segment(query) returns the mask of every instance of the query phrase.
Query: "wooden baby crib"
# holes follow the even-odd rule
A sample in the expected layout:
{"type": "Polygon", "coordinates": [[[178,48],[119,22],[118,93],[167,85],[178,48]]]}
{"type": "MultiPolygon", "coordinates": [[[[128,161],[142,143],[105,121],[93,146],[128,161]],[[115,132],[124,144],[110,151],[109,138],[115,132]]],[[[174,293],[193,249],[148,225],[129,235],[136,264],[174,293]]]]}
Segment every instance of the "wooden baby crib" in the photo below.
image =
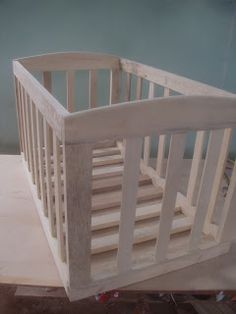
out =
{"type": "Polygon", "coordinates": [[[13,61],[21,151],[40,218],[64,286],[70,299],[75,300],[120,287],[194,264],[227,253],[235,237],[236,207],[236,167],[234,167],[226,195],[222,196],[223,177],[232,139],[232,131],[236,124],[236,95],[164,71],[118,57],[100,54],[75,52],[50,54],[20,59],[13,61]],[[77,90],[81,91],[76,79],[79,72],[87,73],[88,110],[78,111],[77,90]],[[56,98],[54,91],[54,79],[57,72],[64,73],[66,79],[67,103],[64,107],[56,98]],[[186,136],[196,137],[184,191],[182,182],[186,147],[186,136]],[[110,98],[101,107],[98,100],[100,75],[102,70],[108,75],[107,83],[103,86],[110,98]],[[213,219],[217,207],[218,219],[213,219]]]}

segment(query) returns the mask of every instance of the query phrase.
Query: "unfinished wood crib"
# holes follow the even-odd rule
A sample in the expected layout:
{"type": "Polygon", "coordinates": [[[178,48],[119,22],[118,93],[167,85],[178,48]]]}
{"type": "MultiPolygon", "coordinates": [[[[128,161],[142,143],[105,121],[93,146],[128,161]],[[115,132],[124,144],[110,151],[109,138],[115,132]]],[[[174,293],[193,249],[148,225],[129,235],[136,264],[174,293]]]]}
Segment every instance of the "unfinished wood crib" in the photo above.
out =
{"type": "Polygon", "coordinates": [[[231,178],[225,188],[224,174],[232,139],[232,131],[236,124],[236,95],[167,72],[115,56],[91,53],[75,52],[42,55],[13,61],[21,152],[41,221],[56,264],[70,300],[75,300],[134,283],[227,253],[235,237],[236,209],[236,165],[233,170],[231,178]],[[63,87],[66,92],[66,100],[57,101],[56,91],[62,94],[63,87]],[[196,140],[192,150],[188,138],[196,140]],[[83,73],[83,84],[79,84],[78,76],[83,73]],[[64,75],[64,81],[58,79],[58,75],[64,75]],[[61,85],[57,88],[58,81],[66,83],[61,85]],[[82,94],[87,96],[80,100],[82,94]]]}

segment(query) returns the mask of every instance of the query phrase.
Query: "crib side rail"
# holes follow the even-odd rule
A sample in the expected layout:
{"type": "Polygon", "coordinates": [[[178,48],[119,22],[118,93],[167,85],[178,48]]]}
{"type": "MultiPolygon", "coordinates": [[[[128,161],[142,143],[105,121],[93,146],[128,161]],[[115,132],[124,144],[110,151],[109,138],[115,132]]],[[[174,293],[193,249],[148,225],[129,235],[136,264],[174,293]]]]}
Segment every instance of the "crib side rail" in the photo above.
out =
{"type": "MultiPolygon", "coordinates": [[[[195,96],[178,96],[168,98],[157,98],[150,100],[144,100],[127,103],[81,113],[72,114],[65,118],[65,134],[66,148],[69,152],[74,149],[84,157],[80,160],[71,158],[66,163],[69,172],[75,170],[76,175],[71,182],[71,187],[67,184],[67,196],[70,206],[67,205],[67,212],[71,213],[81,208],[84,218],[77,221],[78,229],[84,230],[86,235],[82,243],[84,252],[91,254],[90,240],[91,236],[91,230],[89,226],[91,219],[91,204],[88,196],[91,191],[91,176],[92,144],[97,141],[108,139],[125,138],[124,159],[124,169],[120,224],[119,243],[117,261],[118,273],[123,274],[132,269],[131,256],[133,241],[137,191],[137,184],[142,143],[143,138],[152,134],[172,134],[166,176],[164,198],[162,204],[163,215],[161,217],[160,226],[156,241],[155,263],[161,263],[167,259],[167,249],[173,223],[173,209],[176,203],[181,164],[184,153],[186,133],[192,130],[210,130],[210,140],[208,146],[207,155],[198,197],[196,212],[192,218],[193,222],[187,253],[199,249],[201,235],[204,229],[204,223],[208,214],[207,209],[212,197],[216,197],[211,193],[218,178],[219,172],[218,168],[222,155],[222,146],[229,135],[229,128],[236,127],[236,97],[195,96]],[[77,192],[79,187],[81,191],[85,192],[83,206],[77,192]],[[76,177],[83,175],[84,181],[76,184],[76,177]],[[74,201],[77,202],[77,209],[69,199],[74,194],[74,201]],[[85,173],[82,168],[86,158],[85,173]]],[[[85,257],[82,258],[73,253],[74,248],[69,248],[70,238],[74,240],[78,236],[75,229],[70,236],[68,231],[68,251],[70,262],[74,265],[85,257]]],[[[83,282],[89,282],[91,274],[87,267],[81,276],[83,282]]],[[[67,218],[67,223],[73,231],[75,214],[67,218]]],[[[227,209],[227,218],[232,209],[230,200],[234,198],[230,194],[227,209]]],[[[224,216],[225,228],[232,228],[232,223],[224,216]]],[[[81,284],[78,276],[74,287],[81,284]]],[[[231,188],[235,189],[234,180],[231,188]]]]}
{"type": "Polygon", "coordinates": [[[160,86],[162,86],[179,93],[185,95],[203,95],[214,96],[233,96],[234,94],[214,87],[209,85],[192,80],[182,76],[178,75],[146,65],[126,59],[122,58],[120,61],[121,66],[121,70],[131,75],[135,75],[136,76],[154,83],[160,86]]]}

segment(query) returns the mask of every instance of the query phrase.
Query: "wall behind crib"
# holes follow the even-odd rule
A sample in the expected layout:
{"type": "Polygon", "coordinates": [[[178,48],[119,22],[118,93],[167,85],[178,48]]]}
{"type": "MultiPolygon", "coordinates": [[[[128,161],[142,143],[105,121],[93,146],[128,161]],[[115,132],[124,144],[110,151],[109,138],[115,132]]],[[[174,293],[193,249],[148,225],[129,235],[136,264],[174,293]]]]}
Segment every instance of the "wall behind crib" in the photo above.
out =
{"type": "MultiPolygon", "coordinates": [[[[110,53],[138,61],[228,90],[236,93],[236,1],[224,0],[130,0],[102,0],[98,1],[86,0],[42,0],[38,1],[28,0],[0,0],[0,153],[18,153],[18,137],[11,63],[11,59],[32,55],[60,51],[75,51],[79,50],[110,53]]],[[[194,141],[190,139],[188,146],[190,151],[194,141]]],[[[234,138],[234,148],[236,143],[234,138]]]]}

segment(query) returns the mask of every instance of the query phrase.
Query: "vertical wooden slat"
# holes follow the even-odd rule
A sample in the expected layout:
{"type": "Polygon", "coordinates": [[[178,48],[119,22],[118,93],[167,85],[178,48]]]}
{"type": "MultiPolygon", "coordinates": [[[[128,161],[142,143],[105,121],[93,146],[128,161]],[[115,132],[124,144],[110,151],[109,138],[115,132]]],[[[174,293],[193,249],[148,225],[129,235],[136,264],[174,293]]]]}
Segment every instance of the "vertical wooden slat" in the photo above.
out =
{"type": "Polygon", "coordinates": [[[36,118],[37,138],[37,145],[38,155],[39,173],[40,189],[40,193],[43,209],[45,215],[47,216],[46,199],[44,176],[44,171],[43,152],[43,121],[41,113],[36,109],[36,118]]]}
{"type": "MultiPolygon", "coordinates": [[[[144,155],[143,160],[144,158],[144,163],[147,167],[149,164],[151,148],[151,140],[150,136],[146,136],[144,139],[144,155]]],[[[153,82],[149,82],[149,89],[148,98],[150,99],[154,98],[155,90],[155,86],[153,82]]]]}
{"type": "Polygon", "coordinates": [[[131,263],[134,228],[136,208],[136,200],[138,184],[138,180],[140,171],[140,166],[139,168],[141,154],[142,144],[142,138],[129,138],[131,139],[126,139],[125,148],[124,171],[123,176],[122,191],[121,214],[120,220],[119,237],[119,243],[118,250],[117,263],[119,271],[123,271],[127,270],[131,267],[131,263]]]}
{"type": "Polygon", "coordinates": [[[201,180],[199,192],[197,201],[196,210],[192,227],[189,243],[189,250],[195,250],[198,246],[201,238],[204,222],[206,217],[209,204],[210,198],[215,176],[217,164],[219,159],[220,151],[222,143],[224,136],[224,130],[216,130],[211,132],[208,145],[208,147],[203,172],[201,180]]]}
{"type": "Polygon", "coordinates": [[[60,143],[54,131],[53,134],[53,148],[54,170],[54,182],[55,198],[55,202],[56,224],[56,231],[58,243],[58,252],[60,257],[62,261],[65,261],[66,257],[65,246],[64,238],[63,225],[63,220],[62,199],[62,192],[61,171],[61,154],[60,143]]]}
{"type": "Polygon", "coordinates": [[[25,146],[24,133],[23,116],[23,108],[22,97],[21,93],[22,95],[21,85],[19,81],[18,82],[18,88],[19,110],[20,122],[21,126],[20,130],[21,134],[22,146],[21,145],[22,150],[21,150],[24,154],[25,156],[25,146]]]}
{"type": "Polygon", "coordinates": [[[75,71],[71,70],[67,71],[67,110],[70,112],[74,112],[75,110],[75,71]]]}
{"type": "Polygon", "coordinates": [[[47,122],[44,117],[43,121],[44,133],[45,153],[45,158],[46,186],[46,195],[47,207],[49,223],[50,233],[51,231],[52,236],[56,236],[55,215],[55,209],[54,211],[52,184],[51,167],[51,163],[52,149],[50,137],[50,128],[47,122]]]}
{"type": "Polygon", "coordinates": [[[95,70],[90,70],[89,73],[89,104],[90,108],[95,108],[97,105],[97,71],[95,70]]]}
{"type": "Polygon", "coordinates": [[[46,89],[50,92],[52,92],[52,76],[51,72],[47,71],[44,71],[43,74],[43,84],[46,89]]]}
{"type": "Polygon", "coordinates": [[[223,208],[221,217],[217,234],[217,241],[220,242],[225,242],[233,240],[231,239],[236,239],[236,228],[235,224],[236,218],[236,169],[236,163],[235,161],[233,171],[231,176],[230,183],[227,193],[223,208]]]}
{"type": "Polygon", "coordinates": [[[159,232],[156,245],[156,258],[157,262],[163,261],[166,257],[167,252],[173,218],[175,210],[175,206],[182,168],[182,164],[185,146],[186,138],[186,134],[174,134],[171,139],[169,156],[168,159],[167,172],[164,193],[162,203],[159,232]]]}
{"type": "Polygon", "coordinates": [[[91,244],[91,200],[92,190],[91,186],[92,174],[92,144],[76,144],[72,145],[64,143],[63,148],[65,160],[64,167],[64,184],[65,206],[66,231],[67,260],[69,271],[69,278],[70,286],[74,288],[87,283],[90,279],[90,270],[91,264],[90,260],[91,244]]]}
{"type": "Polygon", "coordinates": [[[120,95],[120,70],[118,69],[112,69],[110,72],[110,98],[109,102],[111,106],[111,104],[119,103],[120,95]]]}
{"type": "Polygon", "coordinates": [[[136,88],[136,99],[138,100],[142,99],[142,95],[143,83],[143,78],[139,77],[137,77],[136,88]]]}
{"type": "MultiPolygon", "coordinates": [[[[157,173],[160,177],[164,177],[165,175],[165,167],[164,162],[165,156],[166,138],[166,136],[164,135],[160,135],[159,138],[158,146],[157,159],[156,169],[157,173]]],[[[170,91],[169,88],[165,87],[164,90],[164,97],[168,97],[170,95],[170,91]]]]}
{"type": "Polygon", "coordinates": [[[24,95],[24,104],[25,118],[26,134],[27,149],[28,161],[28,166],[30,172],[32,167],[31,163],[31,159],[30,142],[29,127],[28,110],[28,96],[25,90],[24,95]]]}
{"type": "Polygon", "coordinates": [[[194,151],[189,179],[187,191],[187,198],[190,205],[194,206],[196,201],[195,200],[196,186],[202,160],[202,156],[203,152],[204,144],[206,137],[206,131],[198,131],[197,133],[195,142],[194,151]]]}
{"type": "Polygon", "coordinates": [[[20,151],[21,153],[23,149],[22,136],[22,131],[21,114],[21,109],[19,89],[19,83],[18,79],[14,76],[15,91],[15,95],[17,112],[17,120],[18,124],[19,140],[20,151]]]}
{"type": "Polygon", "coordinates": [[[26,115],[27,135],[28,146],[29,150],[28,152],[29,154],[29,161],[30,169],[32,176],[33,181],[34,181],[35,175],[34,171],[33,156],[32,138],[31,125],[30,109],[31,103],[28,95],[26,93],[26,101],[25,105],[26,115]]]}
{"type": "MultiPolygon", "coordinates": [[[[44,71],[43,74],[43,84],[46,89],[51,93],[52,93],[52,72],[48,71],[44,71]]],[[[53,128],[49,127],[49,137],[50,145],[52,148],[53,144],[53,138],[52,129],[53,128]]]]}
{"type": "Polygon", "coordinates": [[[25,92],[23,87],[21,84],[21,94],[22,110],[22,119],[23,123],[24,137],[24,149],[25,147],[24,153],[24,157],[27,162],[28,162],[28,152],[27,135],[26,121],[25,104],[25,92]]]}
{"type": "Polygon", "coordinates": [[[127,102],[131,100],[131,77],[132,77],[131,73],[126,73],[126,79],[125,94],[125,101],[127,101],[127,102]]]}
{"type": "Polygon", "coordinates": [[[31,123],[32,142],[33,155],[34,165],[34,175],[35,173],[34,181],[35,186],[36,184],[37,194],[38,198],[40,198],[40,190],[39,171],[38,152],[37,138],[36,119],[35,104],[31,101],[30,111],[31,123]]]}
{"type": "Polygon", "coordinates": [[[217,199],[221,184],[225,168],[225,166],[229,151],[229,147],[232,135],[232,129],[225,129],[224,132],[224,136],[222,141],[222,145],[220,149],[220,152],[214,180],[209,204],[207,214],[206,222],[206,226],[205,226],[207,229],[207,224],[212,222],[212,215],[213,215],[217,199]]]}

